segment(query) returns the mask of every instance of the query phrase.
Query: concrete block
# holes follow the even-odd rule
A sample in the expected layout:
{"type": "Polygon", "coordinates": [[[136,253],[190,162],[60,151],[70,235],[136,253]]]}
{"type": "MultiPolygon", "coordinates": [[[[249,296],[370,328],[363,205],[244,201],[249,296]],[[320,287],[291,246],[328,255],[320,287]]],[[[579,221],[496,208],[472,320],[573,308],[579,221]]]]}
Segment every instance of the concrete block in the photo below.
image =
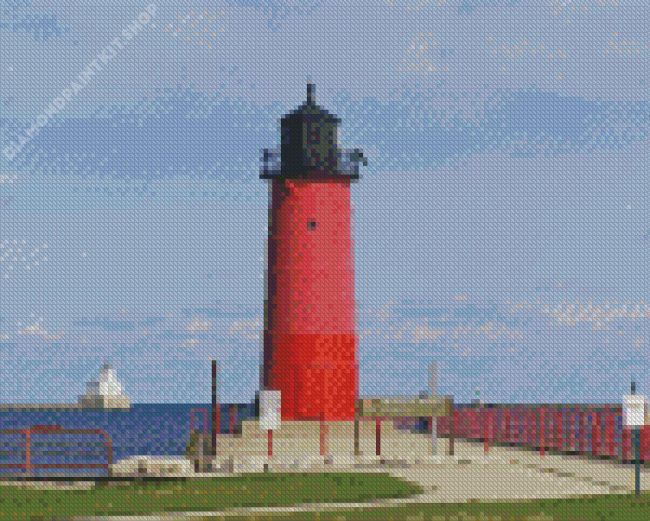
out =
{"type": "Polygon", "coordinates": [[[327,428],[328,438],[333,439],[344,438],[349,439],[353,439],[354,435],[354,422],[350,421],[329,421],[324,423],[327,428]]]}
{"type": "Polygon", "coordinates": [[[279,430],[273,431],[274,441],[276,438],[281,439],[320,439],[320,422],[302,421],[287,421],[281,423],[281,426],[279,430]]]}
{"type": "Polygon", "coordinates": [[[320,438],[316,438],[312,437],[303,439],[299,438],[288,438],[273,440],[273,457],[277,456],[281,457],[287,455],[316,457],[320,456],[320,438]]]}
{"type": "Polygon", "coordinates": [[[141,476],[153,476],[160,477],[175,474],[192,475],[194,471],[192,463],[183,457],[179,458],[174,458],[166,456],[159,457],[155,456],[135,456],[127,459],[120,460],[116,463],[111,465],[110,469],[113,476],[130,476],[134,477],[141,476]]]}
{"type": "Polygon", "coordinates": [[[267,439],[267,430],[261,429],[259,421],[243,421],[241,425],[242,425],[242,437],[246,439],[267,439]]]}
{"type": "MultiPolygon", "coordinates": [[[[354,454],[354,422],[324,422],[326,435],[325,442],[325,453],[321,456],[321,422],[298,422],[282,422],[280,429],[273,430],[273,458],[299,458],[304,457],[316,461],[324,456],[332,459],[337,464],[350,459],[354,454]]],[[[391,420],[381,421],[381,456],[409,461],[440,454],[445,450],[445,440],[437,440],[436,451],[432,455],[432,439],[429,433],[416,434],[409,431],[396,429],[391,420]]],[[[259,423],[254,421],[245,421],[242,425],[242,435],[238,437],[226,435],[218,435],[217,456],[233,455],[238,458],[245,454],[262,457],[268,455],[268,431],[259,427],[259,423]]],[[[376,458],[376,423],[372,421],[359,421],[359,458],[376,458]]]]}

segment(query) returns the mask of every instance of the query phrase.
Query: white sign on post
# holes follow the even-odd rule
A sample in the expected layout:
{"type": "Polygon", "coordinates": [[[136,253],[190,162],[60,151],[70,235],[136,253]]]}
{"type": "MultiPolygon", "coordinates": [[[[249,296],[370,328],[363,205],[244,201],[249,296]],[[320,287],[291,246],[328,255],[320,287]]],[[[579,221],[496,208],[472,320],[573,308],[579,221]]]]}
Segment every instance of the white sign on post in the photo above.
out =
{"type": "Polygon", "coordinates": [[[643,395],[628,395],[623,397],[623,422],[625,426],[639,426],[644,425],[644,405],[645,401],[643,395]]]}
{"type": "Polygon", "coordinates": [[[281,412],[281,391],[260,391],[260,428],[268,430],[276,430],[280,428],[281,412]]]}

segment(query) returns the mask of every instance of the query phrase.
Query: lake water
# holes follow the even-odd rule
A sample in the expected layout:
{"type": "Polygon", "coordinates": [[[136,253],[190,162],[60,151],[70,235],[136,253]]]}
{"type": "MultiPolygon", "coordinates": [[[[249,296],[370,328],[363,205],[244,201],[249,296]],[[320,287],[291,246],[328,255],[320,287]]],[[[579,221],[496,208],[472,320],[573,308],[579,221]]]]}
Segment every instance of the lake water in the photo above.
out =
{"type": "MultiPolygon", "coordinates": [[[[183,456],[190,437],[191,409],[207,409],[207,430],[211,431],[210,404],[133,404],[129,410],[99,411],[95,410],[45,411],[0,411],[0,429],[27,429],[35,425],[57,425],[64,429],[103,429],[112,440],[113,452],[113,462],[136,455],[183,456]]],[[[96,434],[77,434],[65,435],[31,434],[31,462],[35,464],[107,463],[106,450],[100,444],[104,437],[96,434]],[[85,443],[89,446],[76,448],[75,444],[85,443]],[[57,442],[65,447],[56,447],[57,442]],[[55,450],[60,454],[53,454],[55,450]]],[[[24,450],[25,436],[21,434],[4,434],[0,435],[0,465],[25,463],[25,456],[19,452],[11,455],[11,451],[24,450]]],[[[236,404],[237,423],[254,416],[254,404],[236,404]]],[[[108,470],[100,469],[66,470],[54,471],[58,474],[83,475],[106,475],[108,470]]],[[[221,404],[221,432],[227,432],[229,425],[229,404],[221,404]]],[[[195,429],[203,429],[203,414],[195,413],[195,429]]],[[[36,469],[33,474],[42,475],[53,472],[53,469],[36,469]]],[[[9,469],[0,468],[0,475],[17,472],[9,469]]]]}

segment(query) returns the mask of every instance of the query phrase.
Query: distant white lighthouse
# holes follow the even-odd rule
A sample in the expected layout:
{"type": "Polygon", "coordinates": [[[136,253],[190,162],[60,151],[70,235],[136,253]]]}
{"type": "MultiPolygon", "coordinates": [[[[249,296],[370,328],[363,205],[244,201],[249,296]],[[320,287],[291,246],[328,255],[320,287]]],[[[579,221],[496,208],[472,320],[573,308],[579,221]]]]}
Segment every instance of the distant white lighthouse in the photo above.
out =
{"type": "Polygon", "coordinates": [[[99,382],[92,380],[87,383],[87,393],[80,399],[80,403],[85,407],[100,408],[130,408],[130,400],[127,396],[122,395],[122,387],[116,377],[115,371],[106,361],[103,368],[100,372],[100,377],[99,382]]]}

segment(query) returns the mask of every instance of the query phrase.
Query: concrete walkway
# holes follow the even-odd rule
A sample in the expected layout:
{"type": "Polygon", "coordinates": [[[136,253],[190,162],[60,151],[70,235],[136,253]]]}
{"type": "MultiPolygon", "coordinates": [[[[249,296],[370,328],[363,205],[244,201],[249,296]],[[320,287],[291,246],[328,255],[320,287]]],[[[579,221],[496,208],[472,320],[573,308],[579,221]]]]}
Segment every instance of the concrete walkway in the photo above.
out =
{"type": "MultiPolygon", "coordinates": [[[[138,520],[162,520],[268,514],[305,511],[344,510],[352,508],[373,508],[415,503],[430,503],[479,501],[488,502],[497,500],[512,501],[523,501],[536,498],[554,498],[629,492],[633,491],[633,466],[591,461],[573,457],[548,454],[542,459],[538,453],[509,448],[491,448],[489,457],[485,460],[483,444],[456,440],[454,457],[442,454],[436,461],[430,457],[430,462],[406,465],[393,462],[360,464],[343,468],[338,465],[311,465],[310,469],[280,468],[281,464],[271,465],[271,472],[375,472],[386,473],[419,484],[425,489],[425,493],[410,499],[389,499],[357,504],[313,504],[288,507],[266,507],[230,509],[226,512],[206,512],[163,514],[152,516],[137,516],[138,520]]],[[[650,491],[650,471],[641,469],[641,490],[650,491]]],[[[78,517],[74,519],[131,520],[135,517],[78,517]]],[[[439,439],[439,450],[447,449],[447,440],[439,439]]],[[[204,476],[225,476],[233,474],[215,473],[204,476]]]]}

